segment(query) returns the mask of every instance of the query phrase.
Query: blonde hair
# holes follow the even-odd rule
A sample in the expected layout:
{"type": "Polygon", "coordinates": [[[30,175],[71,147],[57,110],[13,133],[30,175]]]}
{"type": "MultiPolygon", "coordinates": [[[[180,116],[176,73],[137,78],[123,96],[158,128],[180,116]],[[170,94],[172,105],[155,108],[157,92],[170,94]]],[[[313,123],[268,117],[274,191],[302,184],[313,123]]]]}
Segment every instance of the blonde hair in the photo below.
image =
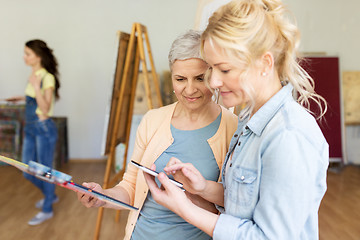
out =
{"type": "MultiPolygon", "coordinates": [[[[272,53],[274,58],[274,66],[279,76],[280,80],[283,84],[292,83],[295,92],[298,96],[298,102],[310,112],[310,99],[314,101],[319,107],[320,110],[319,119],[325,114],[327,107],[325,99],[314,92],[314,81],[304,69],[299,64],[300,59],[298,51],[300,39],[300,34],[296,25],[284,14],[289,13],[280,0],[235,0],[223,6],[213,14],[209,20],[209,23],[202,35],[202,52],[205,39],[212,43],[216,43],[228,56],[232,56],[240,63],[244,64],[246,70],[250,68],[264,54],[268,51],[272,53]]],[[[249,103],[244,112],[248,113],[252,111],[255,102],[254,98],[255,91],[245,79],[248,72],[245,70],[240,78],[243,89],[250,99],[249,103]]]]}

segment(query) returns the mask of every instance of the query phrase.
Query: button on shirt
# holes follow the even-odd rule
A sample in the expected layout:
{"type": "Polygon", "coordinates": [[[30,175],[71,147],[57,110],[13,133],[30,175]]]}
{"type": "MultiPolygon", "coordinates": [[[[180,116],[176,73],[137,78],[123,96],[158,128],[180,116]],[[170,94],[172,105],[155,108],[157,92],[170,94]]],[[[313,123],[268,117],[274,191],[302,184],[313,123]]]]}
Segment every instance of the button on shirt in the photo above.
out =
{"type": "Polygon", "coordinates": [[[292,98],[293,85],[289,84],[285,86],[266,103],[249,119],[239,120],[238,128],[233,137],[223,166],[222,180],[224,187],[224,211],[220,214],[213,233],[213,238],[230,240],[235,239],[275,239],[279,240],[308,239],[318,239],[318,211],[321,200],[326,190],[326,173],[328,165],[328,145],[321,131],[314,118],[292,98]]]}

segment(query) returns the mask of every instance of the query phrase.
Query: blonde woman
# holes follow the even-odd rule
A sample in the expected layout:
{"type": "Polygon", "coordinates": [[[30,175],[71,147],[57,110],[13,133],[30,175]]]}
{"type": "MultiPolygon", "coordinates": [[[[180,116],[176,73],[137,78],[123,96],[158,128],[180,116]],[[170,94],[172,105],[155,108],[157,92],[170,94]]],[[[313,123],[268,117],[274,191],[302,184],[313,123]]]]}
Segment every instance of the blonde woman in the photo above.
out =
{"type": "Polygon", "coordinates": [[[175,179],[183,183],[186,190],[216,204],[221,211],[220,215],[209,212],[194,205],[183,192],[170,183],[166,175],[162,173],[157,177],[165,189],[158,188],[150,175],[145,174],[152,195],[155,200],[173,211],[190,223],[206,232],[215,239],[318,239],[318,208],[326,190],[326,173],[328,165],[328,145],[314,117],[306,108],[311,99],[320,107],[320,118],[326,110],[326,101],[314,92],[313,81],[297,62],[297,53],[299,42],[298,28],[285,17],[285,9],[280,0],[239,0],[233,1],[219,9],[209,20],[209,25],[202,35],[203,43],[202,47],[205,61],[209,64],[209,82],[211,87],[218,90],[223,99],[223,103],[228,107],[239,105],[245,103],[246,107],[240,114],[238,128],[233,137],[222,170],[222,183],[205,180],[192,164],[182,163],[184,159],[172,159],[164,171],[174,175],[175,179]]]}

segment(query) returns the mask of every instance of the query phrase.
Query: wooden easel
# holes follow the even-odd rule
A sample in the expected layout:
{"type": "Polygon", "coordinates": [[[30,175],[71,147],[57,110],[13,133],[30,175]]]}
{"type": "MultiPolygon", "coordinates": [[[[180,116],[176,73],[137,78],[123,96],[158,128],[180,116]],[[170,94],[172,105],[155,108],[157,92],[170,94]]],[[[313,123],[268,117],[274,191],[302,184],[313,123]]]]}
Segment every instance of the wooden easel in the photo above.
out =
{"type": "MultiPolygon", "coordinates": [[[[103,185],[104,189],[114,186],[122,177],[125,171],[127,160],[127,156],[134,102],[140,64],[140,60],[142,64],[142,71],[144,75],[144,82],[148,108],[152,109],[153,107],[144,47],[144,37],[145,39],[148,56],[151,66],[151,71],[158,103],[162,107],[162,102],[159,84],[151,52],[148,35],[146,27],[138,23],[134,23],[130,35],[126,33],[120,32],[119,37],[119,46],[114,85],[107,136],[105,152],[108,156],[103,185]],[[111,169],[115,161],[115,157],[116,147],[121,143],[125,144],[125,149],[122,168],[115,176],[110,179],[111,169]]],[[[99,239],[104,208],[99,208],[94,238],[95,240],[99,239]]],[[[118,220],[119,214],[118,210],[116,220],[118,220]]]]}

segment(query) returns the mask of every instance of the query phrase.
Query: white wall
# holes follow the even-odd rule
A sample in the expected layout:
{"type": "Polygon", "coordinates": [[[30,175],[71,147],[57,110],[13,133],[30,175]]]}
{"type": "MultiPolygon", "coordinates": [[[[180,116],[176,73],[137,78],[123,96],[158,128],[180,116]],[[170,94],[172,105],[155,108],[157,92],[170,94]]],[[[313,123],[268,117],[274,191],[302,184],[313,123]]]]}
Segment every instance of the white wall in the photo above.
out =
{"type": "Polygon", "coordinates": [[[360,70],[360,59],[357,57],[360,53],[359,43],[360,41],[360,33],[359,29],[360,17],[359,11],[360,5],[360,1],[356,0],[346,0],[342,1],[336,0],[318,0],[314,1],[310,0],[283,0],[283,1],[293,13],[297,20],[302,35],[301,50],[308,52],[326,52],[331,55],[336,55],[340,57],[341,71],[360,70]]]}
{"type": "MultiPolygon", "coordinates": [[[[60,92],[62,99],[56,104],[55,111],[56,115],[68,117],[69,123],[70,158],[100,158],[105,111],[110,93],[110,85],[114,69],[116,49],[115,50],[116,30],[130,32],[132,22],[140,22],[147,26],[156,68],[159,73],[168,68],[167,59],[167,53],[171,43],[177,35],[194,26],[197,4],[197,0],[108,0],[104,1],[96,0],[63,0],[59,1],[51,0],[18,0],[14,1],[0,0],[0,31],[1,35],[0,54],[0,98],[8,97],[17,94],[22,94],[30,69],[24,65],[22,58],[24,41],[34,38],[42,38],[54,49],[60,64],[62,87],[60,92]]],[[[360,71],[360,49],[358,45],[360,38],[359,24],[360,20],[360,0],[347,0],[343,1],[333,0],[284,0],[296,17],[302,34],[301,50],[308,52],[326,52],[340,57],[341,71],[360,71]]]]}
{"type": "MultiPolygon", "coordinates": [[[[344,71],[360,71],[360,49],[359,45],[360,41],[360,30],[359,32],[360,16],[359,12],[360,6],[360,1],[356,0],[347,0],[343,1],[333,0],[284,0],[297,19],[298,25],[302,34],[301,50],[307,52],[325,52],[331,55],[339,57],[340,63],[340,74],[344,71]]],[[[360,132],[360,126],[348,126],[343,131],[345,143],[343,149],[343,153],[348,163],[360,164],[360,147],[359,149],[360,139],[359,134],[353,134],[360,132]]]]}
{"type": "Polygon", "coordinates": [[[170,45],[177,35],[194,26],[194,22],[197,4],[195,0],[168,1],[164,0],[108,0],[104,1],[96,0],[63,0],[59,1],[51,0],[18,0],[14,1],[0,0],[0,31],[1,35],[0,54],[0,99],[23,93],[30,68],[24,65],[22,57],[24,44],[28,39],[39,38],[45,40],[53,50],[59,61],[61,77],[60,101],[55,104],[55,116],[68,116],[69,146],[70,158],[101,158],[101,148],[106,108],[111,91],[111,83],[113,76],[116,52],[116,30],[130,32],[133,22],[139,22],[147,26],[151,46],[157,72],[161,72],[168,68],[167,56],[170,45]]]}

